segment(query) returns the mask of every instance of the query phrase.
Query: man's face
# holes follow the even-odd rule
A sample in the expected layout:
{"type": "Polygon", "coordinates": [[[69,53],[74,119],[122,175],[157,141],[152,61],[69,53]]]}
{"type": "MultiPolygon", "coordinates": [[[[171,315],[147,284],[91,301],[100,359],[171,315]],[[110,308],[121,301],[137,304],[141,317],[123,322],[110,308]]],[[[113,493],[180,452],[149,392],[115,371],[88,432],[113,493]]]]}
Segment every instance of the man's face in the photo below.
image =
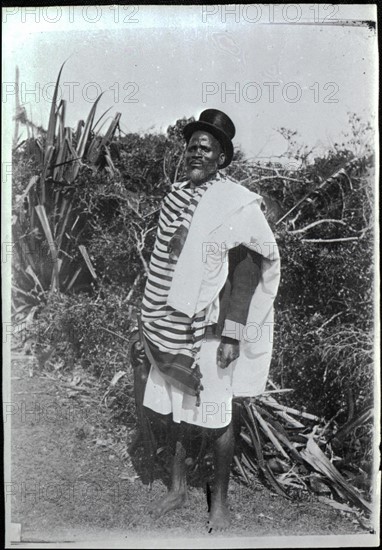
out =
{"type": "Polygon", "coordinates": [[[225,161],[225,155],[219,142],[210,133],[203,131],[197,131],[192,136],[188,144],[185,155],[185,161],[187,176],[193,184],[199,185],[208,180],[210,176],[214,174],[225,161]]]}

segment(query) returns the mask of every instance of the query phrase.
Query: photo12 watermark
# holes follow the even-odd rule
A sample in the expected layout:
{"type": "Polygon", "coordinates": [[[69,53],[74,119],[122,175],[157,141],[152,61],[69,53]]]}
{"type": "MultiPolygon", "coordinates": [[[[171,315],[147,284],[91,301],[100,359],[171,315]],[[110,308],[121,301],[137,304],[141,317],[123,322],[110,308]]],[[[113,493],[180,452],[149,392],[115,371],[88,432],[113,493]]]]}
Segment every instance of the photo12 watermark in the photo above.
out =
{"type": "MultiPolygon", "coordinates": [[[[4,423],[9,424],[17,419],[18,424],[34,425],[43,424],[68,425],[66,424],[81,425],[84,423],[88,426],[96,425],[104,419],[104,411],[92,407],[88,407],[79,403],[71,403],[61,404],[56,401],[36,400],[27,402],[21,399],[16,401],[6,401],[3,403],[4,407],[4,423]]],[[[134,417],[133,419],[127,419],[124,423],[124,428],[132,428],[136,427],[136,421],[134,417]]],[[[99,443],[98,439],[93,442],[95,443],[99,443]]],[[[69,388],[75,387],[69,384],[69,388]]]]}
{"type": "Polygon", "coordinates": [[[20,503],[24,505],[35,506],[40,503],[59,506],[72,505],[81,505],[108,501],[112,503],[125,502],[129,497],[129,491],[131,495],[132,483],[137,476],[130,475],[130,479],[122,480],[110,479],[102,482],[98,479],[78,479],[74,481],[68,480],[60,482],[54,482],[30,480],[15,481],[5,482],[4,486],[5,492],[5,502],[9,504],[16,499],[20,503]]]}
{"type": "Polygon", "coordinates": [[[208,4],[201,7],[201,18],[203,23],[210,24],[214,23],[259,24],[263,24],[284,23],[291,24],[309,20],[315,23],[336,22],[340,9],[338,5],[328,4],[234,4],[220,5],[208,4]]]}
{"type": "Polygon", "coordinates": [[[211,262],[215,264],[223,264],[228,262],[228,255],[229,251],[241,245],[270,260],[277,259],[279,255],[277,243],[274,241],[263,241],[265,242],[256,241],[245,243],[239,242],[237,241],[229,243],[224,241],[219,242],[213,241],[204,241],[201,248],[202,262],[205,263],[211,262]]]}
{"type": "Polygon", "coordinates": [[[335,104],[339,102],[339,95],[340,88],[337,82],[326,82],[322,83],[316,82],[307,85],[303,85],[297,82],[291,82],[283,83],[276,81],[268,81],[260,83],[255,81],[243,82],[202,82],[202,88],[201,99],[203,103],[214,102],[219,100],[223,103],[257,103],[261,101],[271,104],[278,102],[293,104],[297,103],[303,100],[315,103],[320,103],[335,104]]]}
{"type": "Polygon", "coordinates": [[[34,7],[30,6],[10,7],[4,7],[2,10],[2,18],[3,24],[16,21],[24,24],[39,23],[57,24],[58,23],[72,24],[80,21],[91,24],[95,24],[99,23],[103,20],[111,21],[115,23],[136,24],[140,22],[139,15],[140,7],[132,5],[117,5],[103,6],[95,5],[75,6],[71,5],[65,6],[44,6],[34,7]]]}
{"type": "Polygon", "coordinates": [[[107,94],[108,100],[117,103],[139,103],[139,92],[140,88],[138,82],[114,82],[105,89],[98,83],[94,81],[83,83],[76,81],[66,81],[58,83],[53,81],[44,83],[38,82],[33,83],[29,82],[4,81],[2,84],[2,102],[6,103],[17,96],[21,104],[26,104],[30,102],[37,104],[44,102],[50,104],[64,100],[68,103],[74,103],[83,100],[89,103],[93,103],[103,94],[107,94]]]}

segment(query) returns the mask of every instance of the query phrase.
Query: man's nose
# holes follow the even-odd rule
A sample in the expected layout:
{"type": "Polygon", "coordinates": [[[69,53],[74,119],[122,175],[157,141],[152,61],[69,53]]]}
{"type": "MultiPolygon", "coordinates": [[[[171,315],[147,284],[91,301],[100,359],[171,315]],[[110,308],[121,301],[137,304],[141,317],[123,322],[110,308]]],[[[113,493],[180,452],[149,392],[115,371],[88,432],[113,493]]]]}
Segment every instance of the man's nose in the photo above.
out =
{"type": "Polygon", "coordinates": [[[197,147],[194,151],[193,156],[196,157],[201,157],[202,155],[202,149],[199,147],[197,147]]]}

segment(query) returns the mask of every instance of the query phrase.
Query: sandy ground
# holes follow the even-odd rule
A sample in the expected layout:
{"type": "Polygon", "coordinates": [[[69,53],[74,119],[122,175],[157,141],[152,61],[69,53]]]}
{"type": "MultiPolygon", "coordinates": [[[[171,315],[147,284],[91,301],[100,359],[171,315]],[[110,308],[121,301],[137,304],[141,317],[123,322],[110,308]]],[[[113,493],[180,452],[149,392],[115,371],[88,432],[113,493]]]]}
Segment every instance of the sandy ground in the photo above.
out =
{"type": "Polygon", "coordinates": [[[37,547],[44,543],[46,547],[58,547],[56,543],[76,547],[138,547],[142,548],[179,547],[244,547],[306,547],[306,536],[310,536],[308,546],[321,546],[322,542],[339,541],[338,536],[344,537],[338,545],[365,546],[370,535],[359,524],[354,514],[338,511],[311,497],[291,502],[274,494],[260,483],[251,488],[241,485],[235,478],[231,479],[229,491],[233,523],[229,533],[208,533],[206,492],[202,484],[191,486],[188,505],[155,521],[145,510],[150,501],[166,493],[166,486],[158,475],[151,489],[141,481],[139,469],[126,452],[127,435],[121,438],[121,428],[106,422],[102,410],[94,408],[94,402],[80,392],[70,391],[63,382],[36,371],[30,376],[30,360],[17,359],[14,363],[12,373],[12,479],[6,486],[6,498],[12,509],[11,523],[21,524],[21,542],[15,545],[22,547],[37,547]]]}

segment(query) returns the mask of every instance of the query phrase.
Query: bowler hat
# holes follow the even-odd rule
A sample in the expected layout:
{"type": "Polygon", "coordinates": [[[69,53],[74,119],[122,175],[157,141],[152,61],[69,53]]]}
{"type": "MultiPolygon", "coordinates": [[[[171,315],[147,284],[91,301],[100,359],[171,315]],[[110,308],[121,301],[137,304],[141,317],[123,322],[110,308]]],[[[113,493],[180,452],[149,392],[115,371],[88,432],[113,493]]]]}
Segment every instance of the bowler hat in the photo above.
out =
{"type": "Polygon", "coordinates": [[[224,112],[214,109],[207,109],[200,114],[199,121],[191,122],[184,127],[183,132],[187,145],[194,132],[203,130],[213,135],[218,140],[222,147],[225,154],[225,160],[221,167],[224,168],[229,165],[233,157],[233,147],[232,140],[235,134],[235,127],[232,121],[224,112]]]}

